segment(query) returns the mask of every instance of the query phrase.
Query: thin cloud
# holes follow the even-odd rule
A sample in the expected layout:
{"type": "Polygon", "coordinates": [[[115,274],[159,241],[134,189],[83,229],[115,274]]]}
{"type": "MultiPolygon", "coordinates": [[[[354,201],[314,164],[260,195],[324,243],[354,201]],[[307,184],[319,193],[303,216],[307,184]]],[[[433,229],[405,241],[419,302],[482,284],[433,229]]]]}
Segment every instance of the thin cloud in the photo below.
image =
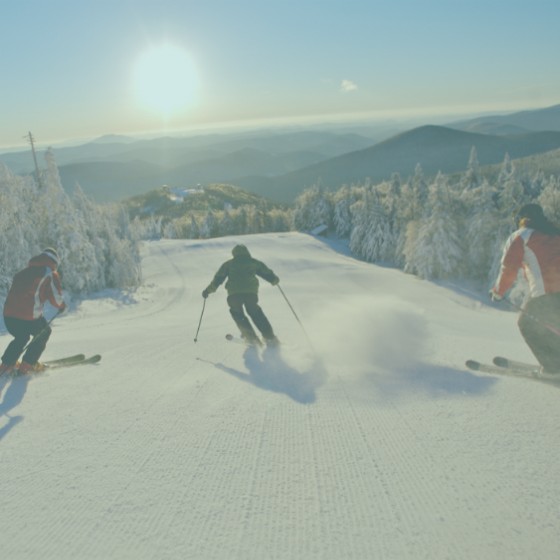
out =
{"type": "Polygon", "coordinates": [[[354,82],[350,80],[344,79],[341,83],[340,88],[342,92],[347,93],[354,91],[355,91],[359,88],[358,87],[354,82]]]}

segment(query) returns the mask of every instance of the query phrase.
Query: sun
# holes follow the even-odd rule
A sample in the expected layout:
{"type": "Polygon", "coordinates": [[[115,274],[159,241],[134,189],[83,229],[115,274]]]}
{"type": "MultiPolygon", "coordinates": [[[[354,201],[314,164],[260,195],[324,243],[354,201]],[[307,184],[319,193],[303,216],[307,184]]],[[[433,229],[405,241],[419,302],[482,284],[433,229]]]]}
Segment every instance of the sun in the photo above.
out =
{"type": "Polygon", "coordinates": [[[139,56],[134,67],[134,89],[135,95],[140,105],[167,118],[193,105],[196,99],[198,80],[195,66],[187,51],[177,46],[166,44],[148,49],[139,56]]]}

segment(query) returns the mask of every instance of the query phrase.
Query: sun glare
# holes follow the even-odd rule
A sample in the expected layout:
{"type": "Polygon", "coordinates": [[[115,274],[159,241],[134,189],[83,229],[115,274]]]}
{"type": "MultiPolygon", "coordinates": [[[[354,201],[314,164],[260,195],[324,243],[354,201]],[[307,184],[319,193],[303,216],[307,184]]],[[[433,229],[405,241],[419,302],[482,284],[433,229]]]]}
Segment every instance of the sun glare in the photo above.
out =
{"type": "Polygon", "coordinates": [[[157,46],[146,51],[138,58],[134,70],[134,86],[136,98],[142,106],[167,118],[193,105],[196,99],[197,80],[196,69],[188,53],[183,49],[170,45],[157,46]]]}

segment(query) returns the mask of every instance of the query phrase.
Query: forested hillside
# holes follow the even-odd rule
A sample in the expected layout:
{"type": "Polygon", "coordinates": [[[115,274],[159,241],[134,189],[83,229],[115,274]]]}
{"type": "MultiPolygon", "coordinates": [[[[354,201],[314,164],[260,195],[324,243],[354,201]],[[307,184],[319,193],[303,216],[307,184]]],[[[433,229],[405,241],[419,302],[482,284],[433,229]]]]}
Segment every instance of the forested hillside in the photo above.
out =
{"type": "Polygon", "coordinates": [[[272,202],[231,185],[221,184],[213,184],[195,189],[174,189],[164,187],[125,201],[138,236],[145,239],[170,238],[205,238],[236,234],[258,233],[278,231],[287,231],[292,229],[292,213],[291,206],[272,202]]]}
{"type": "MultiPolygon", "coordinates": [[[[486,290],[496,274],[504,242],[516,226],[512,216],[522,204],[532,201],[540,202],[551,219],[560,223],[560,179],[558,175],[548,175],[528,165],[520,171],[508,155],[498,168],[482,168],[473,147],[466,171],[450,175],[440,173],[435,176],[427,176],[419,164],[411,177],[404,179],[396,172],[389,181],[348,184],[336,190],[329,190],[317,185],[305,190],[289,208],[279,208],[258,198],[249,198],[250,204],[232,208],[221,198],[215,198],[213,208],[206,199],[207,208],[190,210],[185,206],[175,206],[172,210],[187,209],[181,216],[156,212],[148,218],[134,218],[140,236],[147,238],[201,238],[292,229],[300,231],[311,231],[323,225],[329,234],[348,240],[352,253],[360,259],[397,268],[430,280],[455,279],[470,282],[475,289],[486,290]]],[[[216,186],[206,194],[228,192],[233,197],[251,196],[231,186],[216,186]]]]}
{"type": "Polygon", "coordinates": [[[414,176],[404,182],[397,173],[388,181],[372,184],[346,185],[334,192],[315,187],[304,192],[296,202],[294,210],[294,227],[299,230],[309,230],[321,224],[327,224],[333,233],[348,240],[354,255],[367,261],[397,267],[426,279],[437,280],[461,279],[480,289],[487,289],[496,275],[504,242],[517,226],[513,216],[521,205],[530,202],[539,202],[551,220],[560,224],[560,177],[538,173],[529,176],[519,173],[510,159],[506,157],[495,180],[489,181],[482,173],[473,148],[468,168],[464,173],[451,176],[440,173],[434,178],[426,178],[421,167],[417,166],[414,176]]]}
{"type": "Polygon", "coordinates": [[[0,163],[0,295],[5,294],[11,283],[13,274],[25,266],[31,257],[49,246],[55,247],[61,258],[61,270],[65,289],[76,294],[89,293],[107,288],[132,288],[140,284],[141,278],[140,259],[137,241],[132,232],[128,215],[122,206],[114,205],[99,206],[88,199],[78,186],[72,196],[68,195],[62,187],[57,167],[52,152],[46,152],[46,168],[41,171],[39,182],[30,176],[23,177],[15,175],[4,165],[0,163]]]}

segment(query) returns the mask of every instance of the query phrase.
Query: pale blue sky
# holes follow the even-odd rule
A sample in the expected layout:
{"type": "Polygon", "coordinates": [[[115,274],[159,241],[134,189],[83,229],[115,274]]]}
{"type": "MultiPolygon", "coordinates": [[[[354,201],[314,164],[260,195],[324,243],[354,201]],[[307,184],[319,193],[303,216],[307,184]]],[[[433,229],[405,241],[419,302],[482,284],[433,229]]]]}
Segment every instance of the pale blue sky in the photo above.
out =
{"type": "MultiPolygon", "coordinates": [[[[560,103],[560,74],[558,70],[560,51],[560,1],[549,0],[291,0],[1,0],[0,61],[0,147],[20,145],[26,132],[31,130],[40,144],[117,133],[121,134],[185,129],[222,123],[301,119],[328,120],[340,114],[356,118],[468,113],[543,107],[560,103]],[[185,88],[184,99],[190,102],[163,115],[158,108],[157,91],[152,94],[151,105],[141,101],[139,89],[150,87],[135,80],[135,66],[143,51],[165,44],[186,50],[191,66],[173,73],[188,79],[188,83],[170,84],[166,91],[185,88]]],[[[143,75],[149,84],[170,79],[165,73],[161,78],[143,75]]]]}

